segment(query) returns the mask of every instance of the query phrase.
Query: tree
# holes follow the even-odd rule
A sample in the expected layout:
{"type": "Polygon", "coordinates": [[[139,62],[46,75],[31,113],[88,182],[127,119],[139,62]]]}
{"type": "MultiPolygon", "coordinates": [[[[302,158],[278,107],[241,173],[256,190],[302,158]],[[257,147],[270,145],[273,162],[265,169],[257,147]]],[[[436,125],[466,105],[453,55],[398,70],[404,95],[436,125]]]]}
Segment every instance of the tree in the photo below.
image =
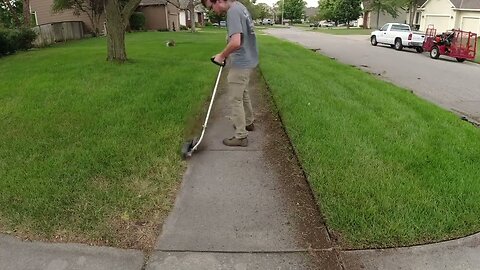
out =
{"type": "Polygon", "coordinates": [[[302,0],[284,0],[284,17],[291,20],[298,20],[303,18],[304,11],[306,4],[306,2],[302,0]]]}
{"type": "Polygon", "coordinates": [[[337,0],[335,4],[334,11],[334,17],[335,17],[337,21],[346,23],[348,28],[350,22],[359,18],[361,14],[361,0],[337,0]]]}
{"type": "Polygon", "coordinates": [[[101,17],[104,12],[103,0],[54,0],[53,7],[53,11],[57,12],[69,9],[73,10],[75,14],[79,15],[81,12],[86,13],[93,27],[94,34],[97,35],[100,33],[100,21],[101,17]]]}
{"type": "Polygon", "coordinates": [[[253,18],[256,19],[260,19],[262,20],[266,18],[271,18],[272,16],[271,8],[266,4],[264,3],[260,3],[256,5],[257,17],[253,18]]]}
{"type": "Polygon", "coordinates": [[[30,18],[31,20],[30,7],[30,0],[23,0],[23,26],[26,27],[30,27],[31,25],[30,18]]]}
{"type": "Polygon", "coordinates": [[[418,6],[419,6],[420,0],[406,0],[406,6],[408,7],[409,11],[409,25],[413,27],[414,25],[414,21],[418,6]]]}
{"type": "Polygon", "coordinates": [[[21,21],[22,7],[22,2],[18,0],[13,1],[7,0],[1,0],[0,3],[0,18],[2,23],[5,27],[10,28],[17,28],[21,26],[22,25],[21,21]]]}
{"type": "Polygon", "coordinates": [[[319,0],[318,16],[320,20],[329,20],[336,21],[336,19],[334,15],[335,5],[335,0],[321,0],[320,2],[319,0]]]}
{"type": "Polygon", "coordinates": [[[107,59],[108,61],[123,62],[127,60],[127,57],[125,49],[125,32],[131,15],[139,4],[141,0],[104,0],[105,4],[107,39],[107,50],[108,54],[107,59]]]}
{"type": "Polygon", "coordinates": [[[195,7],[198,3],[198,1],[190,0],[189,1],[187,7],[188,10],[190,14],[190,22],[191,22],[190,26],[191,32],[196,32],[195,19],[195,15],[196,15],[195,11],[195,7]]]}
{"type": "Polygon", "coordinates": [[[368,13],[374,10],[377,14],[376,23],[376,28],[379,28],[379,21],[380,13],[387,13],[391,15],[392,17],[396,18],[399,14],[399,9],[403,7],[405,3],[404,1],[392,0],[368,0],[364,1],[364,8],[366,12],[366,13],[363,18],[366,18],[368,13]]]}

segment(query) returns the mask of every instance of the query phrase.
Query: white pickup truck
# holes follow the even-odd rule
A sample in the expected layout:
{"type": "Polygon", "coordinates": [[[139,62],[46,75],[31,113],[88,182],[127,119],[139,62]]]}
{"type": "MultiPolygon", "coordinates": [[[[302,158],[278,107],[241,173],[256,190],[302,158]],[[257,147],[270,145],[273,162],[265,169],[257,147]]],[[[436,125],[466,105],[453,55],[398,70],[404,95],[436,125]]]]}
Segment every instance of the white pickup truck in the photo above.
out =
{"type": "Polygon", "coordinates": [[[406,24],[394,23],[386,23],[380,30],[372,31],[370,40],[372,45],[375,46],[379,43],[385,44],[389,45],[397,50],[401,50],[405,47],[411,48],[415,48],[417,52],[422,53],[423,49],[424,33],[416,33],[411,30],[410,26],[406,24]]]}

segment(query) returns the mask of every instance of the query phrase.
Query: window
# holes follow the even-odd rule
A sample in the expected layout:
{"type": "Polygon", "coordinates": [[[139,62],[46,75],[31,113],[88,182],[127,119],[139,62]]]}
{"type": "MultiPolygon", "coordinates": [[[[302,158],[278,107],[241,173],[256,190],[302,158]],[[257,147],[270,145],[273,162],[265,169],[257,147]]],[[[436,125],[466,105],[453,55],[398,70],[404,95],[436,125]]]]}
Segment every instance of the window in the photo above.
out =
{"type": "Polygon", "coordinates": [[[38,22],[36,13],[35,11],[31,13],[30,22],[30,24],[32,27],[38,25],[38,22]]]}
{"type": "Polygon", "coordinates": [[[386,24],[379,30],[382,31],[387,31],[388,27],[388,24],[386,24]]]}
{"type": "Polygon", "coordinates": [[[391,30],[402,31],[408,31],[406,32],[410,31],[410,30],[409,26],[405,25],[395,24],[393,24],[391,28],[391,30]]]}

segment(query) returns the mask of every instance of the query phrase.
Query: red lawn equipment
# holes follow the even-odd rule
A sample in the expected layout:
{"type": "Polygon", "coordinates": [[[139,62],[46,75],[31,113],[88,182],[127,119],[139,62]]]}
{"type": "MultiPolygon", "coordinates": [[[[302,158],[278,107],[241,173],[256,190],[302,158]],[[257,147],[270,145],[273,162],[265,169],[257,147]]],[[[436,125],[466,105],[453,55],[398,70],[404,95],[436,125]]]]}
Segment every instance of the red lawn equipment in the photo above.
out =
{"type": "Polygon", "coordinates": [[[466,60],[472,60],[476,58],[477,34],[456,29],[450,30],[441,34],[436,35],[436,30],[433,25],[429,25],[426,30],[423,46],[424,51],[430,52],[430,57],[434,59],[438,59],[440,55],[444,55],[456,58],[458,62],[463,62],[466,60]]]}

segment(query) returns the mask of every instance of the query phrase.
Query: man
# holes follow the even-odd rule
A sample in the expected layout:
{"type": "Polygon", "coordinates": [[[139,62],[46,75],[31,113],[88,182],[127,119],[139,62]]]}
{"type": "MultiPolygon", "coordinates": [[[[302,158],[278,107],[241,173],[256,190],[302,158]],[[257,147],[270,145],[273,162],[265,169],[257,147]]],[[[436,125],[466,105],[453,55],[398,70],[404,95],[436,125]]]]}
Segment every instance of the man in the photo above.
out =
{"type": "Polygon", "coordinates": [[[248,86],[251,74],[253,70],[258,64],[258,52],[253,22],[249,13],[245,6],[239,2],[234,0],[202,0],[202,4],[207,8],[214,11],[218,16],[226,13],[227,19],[228,42],[223,51],[214,56],[214,60],[218,63],[223,63],[228,57],[230,69],[227,77],[228,85],[228,92],[230,100],[231,110],[231,119],[234,125],[235,133],[233,137],[224,139],[223,143],[228,146],[239,146],[246,147],[248,144],[247,136],[249,131],[254,131],[254,119],[251,102],[248,91],[248,86]]]}

